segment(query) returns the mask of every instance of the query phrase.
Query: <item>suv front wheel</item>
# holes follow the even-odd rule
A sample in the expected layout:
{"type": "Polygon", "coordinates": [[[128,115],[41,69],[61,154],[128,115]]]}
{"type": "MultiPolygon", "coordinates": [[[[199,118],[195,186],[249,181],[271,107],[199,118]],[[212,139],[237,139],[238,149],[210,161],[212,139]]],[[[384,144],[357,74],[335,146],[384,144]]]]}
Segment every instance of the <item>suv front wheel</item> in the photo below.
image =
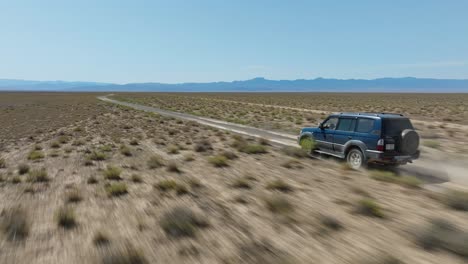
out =
{"type": "Polygon", "coordinates": [[[362,152],[359,149],[353,148],[347,154],[346,158],[347,162],[352,169],[356,170],[360,168],[361,168],[365,161],[364,160],[364,156],[362,152]]]}

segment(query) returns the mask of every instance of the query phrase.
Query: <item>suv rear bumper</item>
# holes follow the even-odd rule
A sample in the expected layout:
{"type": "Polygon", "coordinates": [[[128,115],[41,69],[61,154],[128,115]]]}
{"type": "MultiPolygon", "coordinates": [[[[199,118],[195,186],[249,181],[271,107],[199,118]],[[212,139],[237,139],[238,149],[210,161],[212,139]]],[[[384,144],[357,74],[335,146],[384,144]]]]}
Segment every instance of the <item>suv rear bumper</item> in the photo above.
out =
{"type": "Polygon", "coordinates": [[[409,162],[411,163],[414,160],[418,159],[420,155],[420,151],[418,150],[415,154],[411,155],[401,155],[387,154],[383,152],[379,151],[367,150],[366,155],[368,162],[371,162],[385,164],[405,164],[409,162]]]}

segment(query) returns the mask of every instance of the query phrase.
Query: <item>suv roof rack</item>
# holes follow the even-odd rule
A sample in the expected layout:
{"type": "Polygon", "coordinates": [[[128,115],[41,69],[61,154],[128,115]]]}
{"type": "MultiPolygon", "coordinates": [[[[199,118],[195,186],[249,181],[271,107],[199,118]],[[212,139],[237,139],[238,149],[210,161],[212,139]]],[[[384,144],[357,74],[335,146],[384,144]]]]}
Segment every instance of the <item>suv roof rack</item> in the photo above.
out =
{"type": "Polygon", "coordinates": [[[384,112],[378,113],[374,113],[356,112],[341,112],[340,115],[346,114],[351,115],[361,115],[374,116],[387,115],[391,115],[404,116],[403,114],[396,113],[384,112]]]}

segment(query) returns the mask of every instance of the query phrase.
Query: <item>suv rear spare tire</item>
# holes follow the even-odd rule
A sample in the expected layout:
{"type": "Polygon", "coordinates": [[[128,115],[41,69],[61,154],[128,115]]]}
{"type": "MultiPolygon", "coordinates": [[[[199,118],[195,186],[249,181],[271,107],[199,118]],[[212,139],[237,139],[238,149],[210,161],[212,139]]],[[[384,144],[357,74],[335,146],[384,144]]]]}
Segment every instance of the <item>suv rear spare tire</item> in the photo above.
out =
{"type": "Polygon", "coordinates": [[[406,129],[402,131],[401,136],[401,142],[400,149],[403,154],[410,155],[414,154],[417,152],[419,145],[419,137],[418,133],[414,130],[410,129],[406,129]]]}

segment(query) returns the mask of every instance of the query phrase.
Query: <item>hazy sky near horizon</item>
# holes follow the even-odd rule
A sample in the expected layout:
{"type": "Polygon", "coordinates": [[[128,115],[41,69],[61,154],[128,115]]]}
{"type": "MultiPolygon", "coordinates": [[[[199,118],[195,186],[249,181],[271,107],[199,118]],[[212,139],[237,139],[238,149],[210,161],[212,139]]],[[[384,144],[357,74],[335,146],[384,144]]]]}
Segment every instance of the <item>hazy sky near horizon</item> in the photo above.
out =
{"type": "Polygon", "coordinates": [[[370,0],[342,1],[334,0],[328,1],[234,0],[230,1],[204,0],[139,1],[101,0],[62,0],[48,1],[0,0],[0,78],[45,80],[90,81],[123,83],[134,82],[193,82],[241,80],[261,76],[271,79],[351,78],[401,77],[405,76],[468,79],[468,0],[412,0],[380,1],[370,0]]]}

